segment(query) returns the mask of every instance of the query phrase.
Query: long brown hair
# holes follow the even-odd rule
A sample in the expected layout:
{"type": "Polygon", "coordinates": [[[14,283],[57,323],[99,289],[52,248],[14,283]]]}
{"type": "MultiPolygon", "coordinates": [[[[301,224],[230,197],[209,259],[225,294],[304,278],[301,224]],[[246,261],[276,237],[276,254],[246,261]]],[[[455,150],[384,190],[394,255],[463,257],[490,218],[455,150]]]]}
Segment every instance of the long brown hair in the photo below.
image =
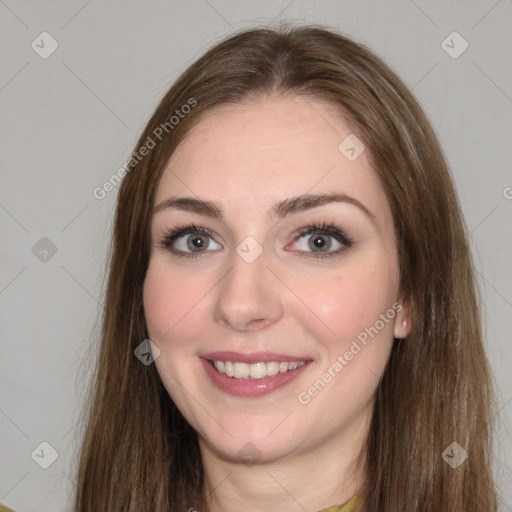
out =
{"type": "Polygon", "coordinates": [[[495,394],[482,341],[479,304],[466,229],[444,155],[428,120],[416,100],[392,70],[364,46],[320,27],[258,29],[241,32],[216,45],[185,71],[161,101],[138,142],[119,191],[99,353],[89,405],[78,473],[75,511],[168,511],[207,510],[207,500],[203,490],[204,475],[196,434],[180,414],[161,383],[154,365],[144,366],[134,355],[134,349],[148,337],[142,304],[142,290],[150,253],[150,225],[155,191],[164,168],[177,145],[206,112],[215,107],[267,95],[296,94],[329,101],[338,112],[343,112],[369,153],[392,210],[401,272],[401,290],[411,306],[412,330],[407,339],[395,341],[388,365],[378,387],[373,416],[366,445],[361,453],[367,477],[364,495],[366,512],[422,511],[485,512],[496,511],[496,495],[491,469],[491,412],[495,405],[495,394]],[[468,451],[468,459],[456,468],[444,461],[447,447],[448,457],[468,451]]]}

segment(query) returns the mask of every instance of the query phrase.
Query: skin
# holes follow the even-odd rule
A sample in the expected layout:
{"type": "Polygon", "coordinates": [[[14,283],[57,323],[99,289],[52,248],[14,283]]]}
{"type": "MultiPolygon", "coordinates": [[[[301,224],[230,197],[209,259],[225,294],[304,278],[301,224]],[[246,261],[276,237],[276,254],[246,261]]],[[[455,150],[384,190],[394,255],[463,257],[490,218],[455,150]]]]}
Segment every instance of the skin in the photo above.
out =
{"type": "MultiPolygon", "coordinates": [[[[364,481],[363,470],[354,463],[366,438],[377,384],[384,370],[395,337],[406,337],[410,323],[406,306],[343,367],[307,404],[299,403],[298,394],[308,390],[366,328],[374,326],[380,315],[402,299],[399,294],[399,268],[390,207],[365,152],[351,162],[337,148],[352,131],[333,106],[319,100],[294,96],[261,97],[246,103],[220,107],[208,113],[190,132],[172,156],[156,191],[155,206],[174,196],[187,196],[217,202],[224,210],[223,220],[166,207],[153,215],[151,230],[152,250],[144,288],[144,306],[150,338],[161,351],[154,364],[166,388],[185,417],[197,431],[206,474],[210,511],[318,510],[348,501],[364,481]],[[256,398],[236,397],[224,393],[212,385],[200,362],[199,354],[225,349],[245,353],[267,351],[308,357],[314,361],[293,382],[269,395],[256,398]],[[213,231],[214,239],[198,259],[179,257],[158,244],[166,232],[191,222],[213,231]],[[322,221],[335,225],[355,240],[354,245],[331,257],[315,258],[308,242],[310,235],[300,237],[296,230],[322,221]],[[373,217],[349,202],[336,202],[291,214],[279,220],[267,213],[275,204],[293,195],[343,192],[365,205],[373,217]],[[249,235],[264,249],[261,255],[250,265],[236,253],[237,246],[249,235]],[[250,441],[260,451],[261,459],[253,466],[240,461],[239,451],[250,441]]],[[[179,247],[187,251],[186,239],[198,235],[183,235],[179,247]]],[[[325,234],[334,251],[341,245],[325,234]]]]}

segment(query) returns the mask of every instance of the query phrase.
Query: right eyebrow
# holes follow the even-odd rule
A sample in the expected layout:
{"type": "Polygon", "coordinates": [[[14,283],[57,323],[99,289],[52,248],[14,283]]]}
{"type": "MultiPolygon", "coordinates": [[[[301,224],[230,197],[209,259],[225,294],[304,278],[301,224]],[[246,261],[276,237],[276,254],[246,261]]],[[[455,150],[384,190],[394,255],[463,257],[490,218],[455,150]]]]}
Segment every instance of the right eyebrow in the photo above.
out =
{"type": "Polygon", "coordinates": [[[201,215],[219,219],[223,218],[223,212],[222,208],[218,203],[197,199],[190,197],[172,197],[172,198],[165,200],[154,208],[153,213],[154,214],[166,209],[174,209],[196,213],[201,215]]]}

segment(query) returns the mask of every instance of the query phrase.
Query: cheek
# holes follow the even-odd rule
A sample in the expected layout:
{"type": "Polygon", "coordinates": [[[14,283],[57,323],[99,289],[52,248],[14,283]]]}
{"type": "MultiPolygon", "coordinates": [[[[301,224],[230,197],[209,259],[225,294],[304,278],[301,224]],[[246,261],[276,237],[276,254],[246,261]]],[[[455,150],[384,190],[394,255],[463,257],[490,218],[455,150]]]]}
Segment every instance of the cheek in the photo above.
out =
{"type": "Polygon", "coordinates": [[[323,323],[316,322],[316,327],[310,326],[319,334],[321,329],[324,334],[321,338],[329,351],[335,351],[345,350],[357,337],[364,338],[364,334],[377,323],[378,335],[373,331],[373,337],[386,338],[392,338],[394,310],[390,312],[383,322],[379,320],[381,315],[389,311],[396,299],[397,285],[397,274],[393,269],[380,267],[381,266],[368,266],[355,272],[351,272],[341,276],[332,277],[318,283],[315,289],[307,288],[308,305],[319,315],[323,323]]]}
{"type": "Polygon", "coordinates": [[[311,416],[319,418],[328,411],[330,421],[346,422],[351,417],[360,413],[363,407],[373,399],[378,381],[384,370],[393,345],[393,328],[396,312],[393,306],[396,300],[398,272],[394,273],[393,266],[375,265],[352,267],[350,272],[319,282],[314,291],[309,287],[308,304],[317,314],[317,318],[307,322],[307,328],[313,337],[322,345],[323,355],[321,362],[298,400],[302,404],[313,403],[311,416]],[[333,403],[343,404],[344,407],[332,408],[333,403]]]}
{"type": "Polygon", "coordinates": [[[171,271],[157,260],[151,261],[145,279],[143,291],[143,298],[144,310],[150,338],[159,345],[173,338],[182,340],[183,336],[177,336],[177,331],[187,332],[194,323],[194,318],[201,314],[201,298],[205,295],[204,284],[200,280],[189,277],[185,279],[171,271]]]}

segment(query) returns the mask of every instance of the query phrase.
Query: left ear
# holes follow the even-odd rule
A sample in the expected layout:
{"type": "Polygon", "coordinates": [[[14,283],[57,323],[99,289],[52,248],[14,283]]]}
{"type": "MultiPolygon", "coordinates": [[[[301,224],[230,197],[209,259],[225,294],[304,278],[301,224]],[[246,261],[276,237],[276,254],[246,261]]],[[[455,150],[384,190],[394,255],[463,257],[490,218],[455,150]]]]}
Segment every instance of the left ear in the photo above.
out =
{"type": "Polygon", "coordinates": [[[409,334],[412,327],[411,322],[411,318],[410,303],[407,297],[403,297],[401,300],[396,303],[396,309],[397,313],[395,318],[394,331],[394,337],[401,339],[406,338],[409,334]]]}

